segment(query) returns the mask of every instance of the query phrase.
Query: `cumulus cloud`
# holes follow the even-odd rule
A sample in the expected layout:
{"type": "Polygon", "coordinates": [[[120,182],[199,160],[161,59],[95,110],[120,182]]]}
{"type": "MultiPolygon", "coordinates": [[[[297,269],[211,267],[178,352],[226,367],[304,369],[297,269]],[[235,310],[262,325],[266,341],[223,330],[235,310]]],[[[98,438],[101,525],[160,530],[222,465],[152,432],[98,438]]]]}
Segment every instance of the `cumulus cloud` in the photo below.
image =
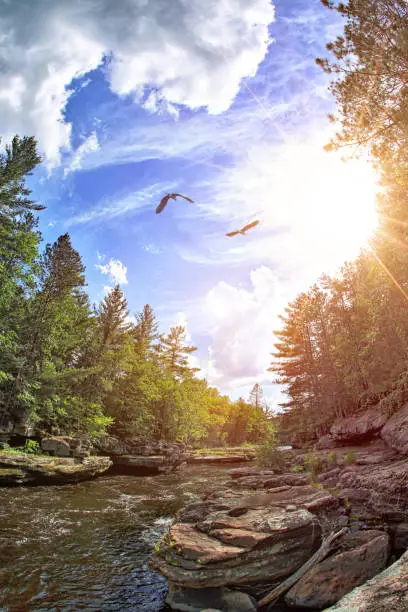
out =
{"type": "MultiPolygon", "coordinates": [[[[118,259],[111,258],[107,264],[96,264],[95,267],[100,270],[101,273],[109,277],[112,283],[123,285],[128,283],[127,276],[127,266],[118,259]]],[[[109,291],[111,287],[107,286],[105,290],[109,291]]]]}
{"type": "Polygon", "coordinates": [[[221,388],[227,390],[264,378],[270,362],[270,354],[273,344],[273,331],[276,327],[278,314],[284,304],[280,282],[271,269],[266,266],[260,266],[250,273],[250,288],[238,286],[222,281],[208,292],[200,308],[199,320],[211,338],[208,362],[203,365],[210,384],[215,384],[221,388]]]}
{"type": "Polygon", "coordinates": [[[185,105],[191,108],[207,107],[209,113],[219,113],[228,108],[237,93],[241,78],[255,74],[258,66],[265,56],[269,42],[268,27],[274,18],[274,8],[269,0],[194,0],[124,0],[118,4],[107,0],[62,0],[58,2],[21,0],[2,4],[0,20],[0,103],[1,131],[36,134],[50,166],[59,163],[61,148],[69,148],[71,127],[65,120],[64,111],[72,91],[71,82],[104,63],[112,91],[119,95],[129,95],[152,111],[162,108],[175,112],[175,105],[185,105]]]}

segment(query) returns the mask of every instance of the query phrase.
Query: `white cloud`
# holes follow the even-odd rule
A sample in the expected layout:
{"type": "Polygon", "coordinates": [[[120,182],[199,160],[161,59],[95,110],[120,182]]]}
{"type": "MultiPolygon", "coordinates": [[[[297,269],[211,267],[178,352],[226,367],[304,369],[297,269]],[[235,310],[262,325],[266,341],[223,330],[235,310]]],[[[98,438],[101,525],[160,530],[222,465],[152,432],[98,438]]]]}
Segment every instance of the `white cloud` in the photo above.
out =
{"type": "Polygon", "coordinates": [[[81,170],[84,158],[91,153],[98,151],[100,147],[96,132],[94,132],[83,141],[83,142],[76,150],[73,154],[71,158],[70,164],[65,168],[64,173],[65,176],[71,172],[77,170],[81,170]]]}
{"type": "Polygon", "coordinates": [[[282,309],[284,302],[281,285],[278,279],[268,266],[260,266],[252,271],[250,275],[251,284],[249,288],[233,285],[223,280],[207,293],[197,313],[196,325],[211,336],[208,361],[203,367],[210,384],[215,384],[224,390],[229,390],[269,378],[267,372],[271,359],[270,354],[273,347],[273,331],[276,327],[278,314],[282,309]]]}
{"type": "Polygon", "coordinates": [[[268,26],[274,19],[274,9],[269,0],[190,0],[124,0],[118,4],[107,0],[67,0],[51,3],[47,0],[2,3],[0,22],[0,118],[0,130],[9,133],[17,132],[37,135],[50,166],[60,163],[60,149],[69,148],[71,127],[65,120],[64,111],[72,91],[69,86],[74,78],[83,76],[100,65],[108,57],[106,72],[112,91],[119,95],[130,95],[153,111],[163,108],[175,113],[175,105],[185,105],[191,108],[207,107],[209,113],[220,113],[229,107],[239,88],[241,77],[254,75],[267,50],[269,41],[268,26]]]}
{"type": "MultiPolygon", "coordinates": [[[[107,264],[96,264],[95,267],[100,270],[101,273],[108,276],[113,283],[123,285],[128,283],[127,276],[127,266],[118,259],[111,258],[107,264]]],[[[109,287],[105,287],[105,290],[109,290],[109,287]]]]}
{"type": "Polygon", "coordinates": [[[104,200],[95,206],[90,208],[85,212],[73,216],[66,221],[66,226],[70,226],[92,222],[103,222],[106,218],[110,221],[114,218],[123,216],[144,209],[157,205],[159,196],[161,198],[163,194],[170,191],[174,185],[173,183],[157,183],[130,193],[121,196],[111,197],[104,200]]]}

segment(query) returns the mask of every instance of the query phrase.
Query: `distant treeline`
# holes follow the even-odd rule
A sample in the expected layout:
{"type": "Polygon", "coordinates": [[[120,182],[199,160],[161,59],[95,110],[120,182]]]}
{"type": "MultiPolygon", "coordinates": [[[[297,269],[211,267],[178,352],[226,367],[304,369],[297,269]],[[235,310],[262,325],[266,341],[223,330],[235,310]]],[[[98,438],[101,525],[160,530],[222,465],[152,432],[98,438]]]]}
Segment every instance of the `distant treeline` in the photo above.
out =
{"type": "Polygon", "coordinates": [[[38,230],[38,214],[44,208],[30,199],[25,179],[41,161],[33,137],[15,137],[0,159],[0,430],[13,429],[51,433],[97,436],[107,430],[126,436],[210,444],[255,442],[264,436],[268,420],[256,392],[250,401],[239,400],[234,402],[195,376],[197,370],[190,365],[189,355],[197,349],[187,344],[185,329],[180,326],[171,327],[167,334],[160,334],[158,321],[152,308],[147,304],[136,316],[136,322],[130,322],[126,299],[120,287],[114,287],[97,307],[91,307],[85,284],[85,269],[79,254],[73,247],[68,234],[61,235],[54,244],[48,244],[41,253],[41,236],[38,230]]]}

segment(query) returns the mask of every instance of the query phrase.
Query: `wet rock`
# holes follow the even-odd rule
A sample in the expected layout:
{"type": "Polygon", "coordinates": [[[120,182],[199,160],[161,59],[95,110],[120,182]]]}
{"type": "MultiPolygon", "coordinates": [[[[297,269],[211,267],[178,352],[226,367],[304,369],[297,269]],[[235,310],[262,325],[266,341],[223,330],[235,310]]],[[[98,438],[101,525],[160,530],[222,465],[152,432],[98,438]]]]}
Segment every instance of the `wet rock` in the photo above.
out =
{"type": "Polygon", "coordinates": [[[153,555],[150,562],[152,568],[160,572],[176,585],[192,588],[213,587],[244,584],[254,582],[271,581],[290,574],[303,564],[320,544],[321,538],[321,530],[317,519],[303,507],[289,510],[284,507],[255,505],[260,501],[256,500],[252,509],[250,500],[246,499],[244,506],[240,507],[236,494],[232,492],[226,497],[222,496],[222,503],[227,507],[223,510],[213,510],[206,501],[208,512],[204,518],[196,523],[175,523],[162,541],[158,550],[153,555]]]}
{"type": "Polygon", "coordinates": [[[241,476],[237,475],[238,470],[234,470],[235,473],[232,475],[234,487],[244,489],[264,489],[262,488],[272,489],[284,486],[297,486],[310,484],[310,474],[285,473],[279,475],[275,475],[271,472],[253,469],[248,475],[241,476]]]}
{"type": "Polygon", "coordinates": [[[226,455],[220,455],[196,456],[192,455],[187,458],[187,462],[193,464],[231,464],[244,462],[253,461],[255,457],[255,453],[249,451],[245,453],[226,455]]]}
{"type": "Polygon", "coordinates": [[[33,481],[34,479],[32,478],[22,470],[18,468],[6,468],[2,467],[4,468],[0,468],[0,486],[14,486],[28,483],[33,481]]]}
{"type": "Polygon", "coordinates": [[[3,484],[60,484],[71,483],[91,479],[109,469],[112,464],[111,460],[106,457],[91,457],[80,460],[72,458],[59,458],[38,456],[18,455],[10,455],[0,453],[0,475],[2,470],[13,470],[14,474],[7,475],[7,472],[4,472],[3,484]]]}
{"type": "Polygon", "coordinates": [[[208,612],[212,611],[231,612],[254,612],[258,609],[255,600],[245,593],[225,588],[188,589],[171,586],[166,599],[166,603],[174,610],[178,610],[182,612],[208,612]]]}
{"type": "Polygon", "coordinates": [[[382,572],[361,586],[354,589],[346,595],[335,605],[326,609],[332,612],[405,612],[408,610],[408,551],[399,560],[382,572]]]}
{"type": "Polygon", "coordinates": [[[264,477],[272,477],[276,473],[272,470],[265,470],[255,467],[243,467],[241,468],[236,468],[229,471],[229,477],[234,480],[239,478],[257,476],[264,477]]]}
{"type": "Polygon", "coordinates": [[[402,454],[408,455],[408,403],[403,408],[394,414],[385,424],[381,432],[381,436],[387,445],[402,454]]]}
{"type": "Polygon", "coordinates": [[[347,593],[382,571],[386,567],[389,551],[389,536],[383,532],[371,530],[345,536],[340,543],[342,551],[331,556],[315,566],[301,578],[299,582],[286,594],[285,601],[290,606],[311,609],[320,609],[335,603],[347,593]]]}
{"type": "Polygon", "coordinates": [[[385,417],[378,408],[372,408],[359,415],[352,416],[336,421],[329,431],[334,441],[342,444],[353,443],[359,443],[371,440],[378,436],[386,421],[385,417]]]}

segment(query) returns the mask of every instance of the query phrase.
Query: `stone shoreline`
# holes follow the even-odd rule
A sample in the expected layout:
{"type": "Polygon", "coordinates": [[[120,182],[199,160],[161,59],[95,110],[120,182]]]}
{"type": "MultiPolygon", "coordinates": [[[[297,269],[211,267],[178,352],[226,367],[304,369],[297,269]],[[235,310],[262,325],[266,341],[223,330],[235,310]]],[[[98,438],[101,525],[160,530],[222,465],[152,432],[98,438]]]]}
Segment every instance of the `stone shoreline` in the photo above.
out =
{"type": "Polygon", "coordinates": [[[330,533],[346,530],[327,557],[312,567],[281,597],[287,607],[315,610],[333,609],[343,612],[389,612],[390,605],[397,612],[408,610],[408,446],[408,405],[388,421],[373,410],[366,416],[337,423],[329,437],[320,441],[315,450],[286,451],[287,469],[282,473],[250,467],[231,470],[228,488],[216,491],[183,509],[152,555],[150,566],[168,579],[170,584],[167,602],[172,609],[194,612],[208,608],[224,612],[240,612],[261,609],[256,603],[310,559],[330,533]]]}

